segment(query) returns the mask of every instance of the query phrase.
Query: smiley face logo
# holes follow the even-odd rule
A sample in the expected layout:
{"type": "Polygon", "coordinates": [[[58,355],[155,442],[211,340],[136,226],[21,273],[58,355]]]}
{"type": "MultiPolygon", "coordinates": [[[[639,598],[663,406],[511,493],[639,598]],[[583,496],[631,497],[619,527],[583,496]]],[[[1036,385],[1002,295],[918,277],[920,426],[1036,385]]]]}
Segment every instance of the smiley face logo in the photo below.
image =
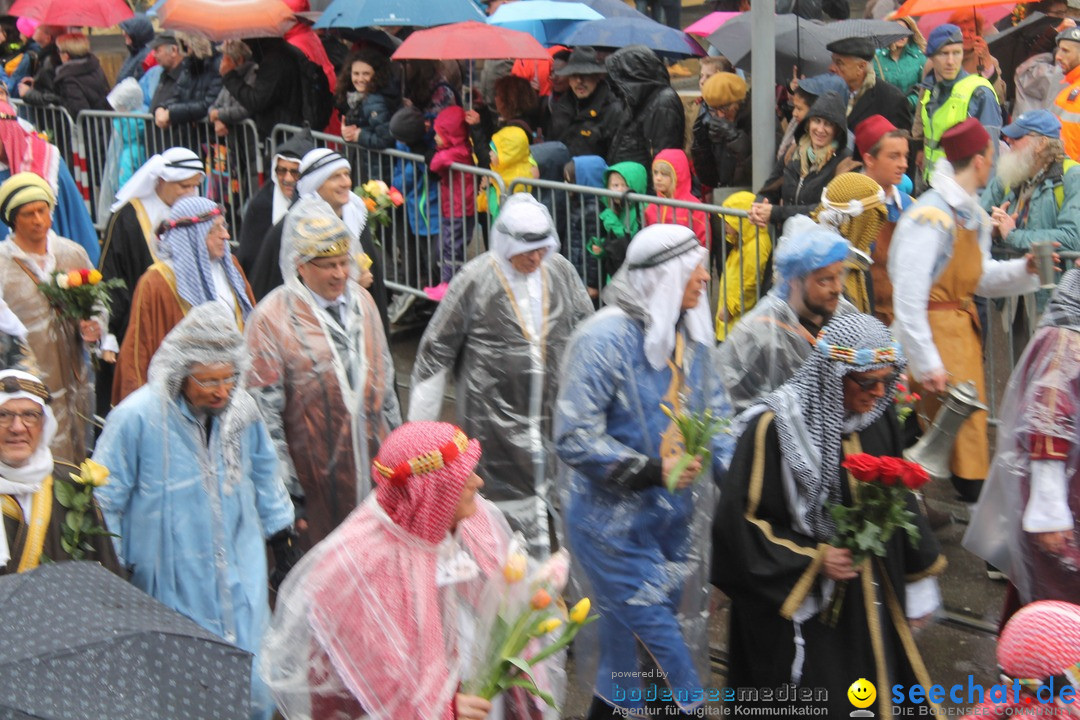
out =
{"type": "Polygon", "coordinates": [[[862,709],[869,707],[876,701],[876,688],[871,682],[864,678],[858,678],[849,688],[847,694],[849,700],[854,707],[862,709]]]}

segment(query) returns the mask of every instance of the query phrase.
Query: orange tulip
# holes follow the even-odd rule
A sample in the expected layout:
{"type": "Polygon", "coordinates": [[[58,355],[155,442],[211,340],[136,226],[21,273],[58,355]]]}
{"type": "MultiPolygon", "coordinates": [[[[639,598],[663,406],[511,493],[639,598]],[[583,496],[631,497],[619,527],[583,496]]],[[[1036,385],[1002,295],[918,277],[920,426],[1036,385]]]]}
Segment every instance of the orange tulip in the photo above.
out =
{"type": "Polygon", "coordinates": [[[68,281],[69,287],[78,287],[83,284],[83,280],[80,272],[76,270],[68,272],[68,281]]]}
{"type": "Polygon", "coordinates": [[[533,596],[531,602],[531,607],[536,610],[541,610],[547,608],[550,604],[552,599],[549,593],[542,588],[536,591],[533,596]]]}
{"type": "Polygon", "coordinates": [[[373,199],[369,197],[365,197],[363,200],[365,206],[369,212],[374,212],[376,208],[376,203],[373,199]]]}

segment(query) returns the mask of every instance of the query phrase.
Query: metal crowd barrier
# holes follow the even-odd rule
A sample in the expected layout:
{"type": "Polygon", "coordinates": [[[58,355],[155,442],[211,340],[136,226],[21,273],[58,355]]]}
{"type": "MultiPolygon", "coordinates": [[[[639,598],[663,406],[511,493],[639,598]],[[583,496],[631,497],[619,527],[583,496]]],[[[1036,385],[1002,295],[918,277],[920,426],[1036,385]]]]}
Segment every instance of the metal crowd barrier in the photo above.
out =
{"type": "MultiPolygon", "coordinates": [[[[446,278],[470,258],[483,251],[482,238],[487,236],[488,224],[473,216],[450,218],[454,225],[454,233],[443,242],[440,235],[444,221],[441,202],[434,201],[439,189],[439,180],[430,175],[423,156],[394,149],[373,150],[326,133],[312,132],[312,138],[317,147],[327,147],[342,153],[351,164],[353,181],[358,186],[374,178],[398,188],[406,198],[405,205],[391,213],[389,225],[370,226],[370,232],[379,252],[387,287],[396,292],[425,297],[424,288],[439,285],[447,268],[446,278]]],[[[467,199],[476,197],[484,180],[504,191],[502,179],[493,171],[455,163],[449,170],[450,194],[448,201],[451,208],[467,204],[467,199]]],[[[272,130],[269,156],[273,157],[278,147],[304,129],[297,126],[279,125],[272,130]]]]}
{"type": "Polygon", "coordinates": [[[77,129],[83,144],[92,219],[100,230],[105,227],[116,190],[152,155],[172,147],[187,147],[204,159],[207,177],[201,194],[223,205],[234,237],[238,232],[246,204],[261,186],[264,176],[264,164],[260,139],[254,122],[250,119],[230,126],[228,134],[222,137],[217,136],[211,123],[205,120],[162,129],[156,126],[152,115],[144,113],[123,113],[100,111],[84,111],[79,113],[77,129]]]}

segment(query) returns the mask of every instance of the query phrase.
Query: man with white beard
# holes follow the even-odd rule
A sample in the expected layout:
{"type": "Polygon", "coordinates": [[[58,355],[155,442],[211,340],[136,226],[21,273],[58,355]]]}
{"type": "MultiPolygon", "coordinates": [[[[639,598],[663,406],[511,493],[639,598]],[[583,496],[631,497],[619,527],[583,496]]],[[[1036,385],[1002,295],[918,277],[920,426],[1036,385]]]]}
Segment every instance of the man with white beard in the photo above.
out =
{"type": "Polygon", "coordinates": [[[1080,250],[1080,173],[1077,169],[1078,164],[1065,154],[1061,138],[1061,122],[1047,110],[1036,110],[1021,115],[1002,130],[1002,135],[1009,139],[1010,150],[999,157],[995,177],[981,194],[981,206],[991,215],[995,244],[1026,252],[1033,241],[1054,241],[1060,243],[1059,251],[1080,250]]]}

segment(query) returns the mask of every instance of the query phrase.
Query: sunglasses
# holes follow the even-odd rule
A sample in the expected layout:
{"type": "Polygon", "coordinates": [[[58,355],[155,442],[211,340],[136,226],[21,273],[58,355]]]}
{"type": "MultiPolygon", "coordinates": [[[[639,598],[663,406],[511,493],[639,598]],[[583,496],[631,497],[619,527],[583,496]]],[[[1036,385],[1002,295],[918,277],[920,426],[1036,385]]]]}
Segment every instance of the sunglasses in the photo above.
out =
{"type": "Polygon", "coordinates": [[[878,378],[858,378],[853,375],[847,375],[846,378],[857,385],[862,391],[869,391],[875,389],[879,384],[886,387],[896,381],[901,373],[894,372],[884,377],[878,378]]]}

